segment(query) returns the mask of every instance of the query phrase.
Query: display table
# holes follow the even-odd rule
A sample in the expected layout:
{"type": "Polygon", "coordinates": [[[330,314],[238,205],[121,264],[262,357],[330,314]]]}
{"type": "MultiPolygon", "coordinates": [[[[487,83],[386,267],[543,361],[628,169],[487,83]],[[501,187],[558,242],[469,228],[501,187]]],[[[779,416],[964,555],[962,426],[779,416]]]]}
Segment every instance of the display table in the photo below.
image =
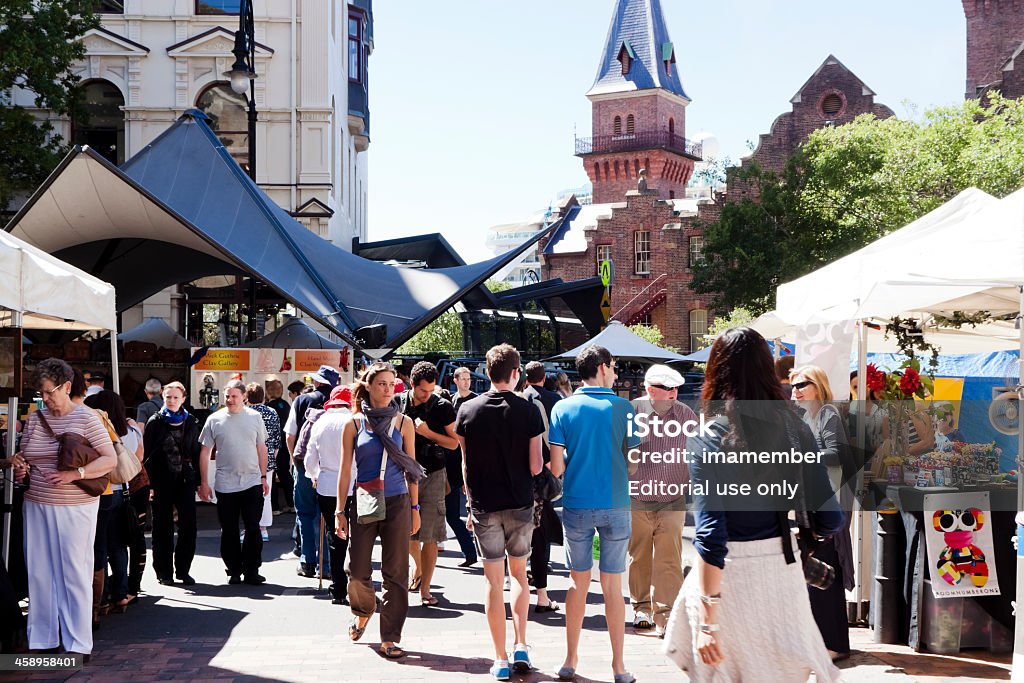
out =
{"type": "Polygon", "coordinates": [[[886,609],[896,608],[901,620],[900,634],[905,643],[919,651],[925,650],[948,653],[971,647],[982,647],[994,652],[1012,651],[1014,619],[1011,603],[1014,599],[1016,580],[1016,558],[1011,540],[1016,535],[1015,514],[1017,487],[993,486],[960,487],[962,493],[989,492],[991,511],[985,522],[991,526],[995,557],[986,559],[995,566],[1002,595],[992,596],[934,599],[931,592],[931,564],[928,560],[924,532],[924,496],[935,491],[874,481],[870,486],[869,494],[878,501],[886,497],[895,505],[902,520],[903,537],[888,545],[888,552],[903,552],[902,562],[893,563],[901,575],[887,578],[897,580],[900,587],[901,604],[896,606],[887,605],[886,609]]]}

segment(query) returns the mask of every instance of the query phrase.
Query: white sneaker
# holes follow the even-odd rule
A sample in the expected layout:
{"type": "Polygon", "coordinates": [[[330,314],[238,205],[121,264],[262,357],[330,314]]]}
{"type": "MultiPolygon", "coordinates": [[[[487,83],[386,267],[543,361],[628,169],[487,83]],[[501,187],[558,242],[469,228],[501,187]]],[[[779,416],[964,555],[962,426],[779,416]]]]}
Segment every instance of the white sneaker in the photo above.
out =
{"type": "Polygon", "coordinates": [[[269,541],[269,537],[268,530],[265,528],[261,528],[261,537],[264,542],[268,542],[269,541]]]}
{"type": "Polygon", "coordinates": [[[528,673],[532,668],[528,652],[528,648],[526,644],[519,643],[515,645],[512,660],[512,667],[514,671],[521,674],[528,673]]]}

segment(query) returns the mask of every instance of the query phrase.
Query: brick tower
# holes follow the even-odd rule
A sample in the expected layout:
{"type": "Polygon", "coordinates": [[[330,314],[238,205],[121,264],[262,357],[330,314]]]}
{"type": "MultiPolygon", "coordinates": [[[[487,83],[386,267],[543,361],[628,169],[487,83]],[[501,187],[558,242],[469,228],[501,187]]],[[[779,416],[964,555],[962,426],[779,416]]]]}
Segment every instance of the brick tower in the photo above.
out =
{"type": "Polygon", "coordinates": [[[676,65],[676,54],[668,33],[659,0],[617,0],[596,79],[587,96],[592,103],[592,138],[576,138],[576,155],[582,158],[587,173],[593,184],[593,202],[600,203],[621,201],[627,191],[636,189],[640,168],[646,168],[649,185],[663,199],[683,197],[696,161],[700,161],[700,148],[685,139],[685,110],[690,101],[683,88],[676,65]]]}
{"type": "Polygon", "coordinates": [[[965,97],[969,99],[975,98],[989,90],[998,90],[1009,99],[1024,96],[1024,12],[1024,0],[963,0],[967,26],[967,77],[965,97]]]}

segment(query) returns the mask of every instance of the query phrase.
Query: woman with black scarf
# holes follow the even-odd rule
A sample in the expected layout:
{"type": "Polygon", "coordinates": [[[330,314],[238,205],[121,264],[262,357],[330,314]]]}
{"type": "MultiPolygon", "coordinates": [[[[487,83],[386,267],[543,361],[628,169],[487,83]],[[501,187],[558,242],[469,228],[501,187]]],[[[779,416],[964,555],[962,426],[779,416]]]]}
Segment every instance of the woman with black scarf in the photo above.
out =
{"type": "Polygon", "coordinates": [[[380,623],[381,653],[388,658],[401,658],[405,653],[399,645],[408,608],[409,539],[419,528],[418,484],[425,476],[425,470],[415,461],[415,426],[393,404],[396,373],[388,363],[374,363],[356,383],[352,401],[354,413],[352,421],[345,425],[342,438],[343,452],[337,501],[346,501],[354,460],[357,473],[357,487],[378,490],[383,486],[385,509],[385,519],[368,523],[359,523],[353,510],[351,524],[342,510],[336,511],[336,532],[340,538],[349,538],[349,597],[353,619],[349,629],[350,640],[359,640],[376,608],[376,596],[372,582],[372,552],[376,539],[380,537],[382,549],[381,566],[383,592],[380,623]]]}
{"type": "Polygon", "coordinates": [[[172,555],[174,573],[183,585],[195,585],[195,580],[188,574],[195,554],[197,533],[195,496],[198,483],[199,440],[200,427],[198,419],[184,408],[185,388],[180,382],[171,382],[163,387],[164,406],[148,420],[144,434],[145,465],[153,491],[153,517],[152,536],[153,564],[159,583],[169,585],[174,583],[172,572],[172,555]],[[177,509],[177,545],[174,541],[174,513],[177,509]]]}

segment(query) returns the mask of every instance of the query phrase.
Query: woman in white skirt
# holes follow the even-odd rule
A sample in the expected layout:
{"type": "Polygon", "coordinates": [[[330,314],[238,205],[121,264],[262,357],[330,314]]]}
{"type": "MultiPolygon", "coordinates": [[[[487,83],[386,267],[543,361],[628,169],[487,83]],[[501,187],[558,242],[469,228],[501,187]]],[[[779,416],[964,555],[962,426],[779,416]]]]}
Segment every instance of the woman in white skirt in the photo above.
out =
{"type": "Polygon", "coordinates": [[[785,514],[796,505],[814,511],[808,515],[816,535],[829,536],[843,527],[843,514],[834,503],[825,467],[815,463],[746,461],[738,463],[711,454],[751,451],[762,452],[816,451],[814,437],[796,414],[775,375],[772,358],[765,340],[751,328],[731,328],[717,339],[710,352],[702,397],[713,435],[691,439],[686,448],[695,453],[689,466],[696,524],[695,545],[700,557],[675,602],[666,632],[665,653],[696,682],[804,683],[814,672],[819,683],[839,680],[839,670],[833,665],[814,620],[800,562],[786,563],[782,534],[791,534],[785,514]],[[799,482],[803,494],[793,498],[789,490],[773,495],[757,495],[758,485],[783,483],[799,482]],[[751,485],[752,496],[718,487],[751,485]]]}

